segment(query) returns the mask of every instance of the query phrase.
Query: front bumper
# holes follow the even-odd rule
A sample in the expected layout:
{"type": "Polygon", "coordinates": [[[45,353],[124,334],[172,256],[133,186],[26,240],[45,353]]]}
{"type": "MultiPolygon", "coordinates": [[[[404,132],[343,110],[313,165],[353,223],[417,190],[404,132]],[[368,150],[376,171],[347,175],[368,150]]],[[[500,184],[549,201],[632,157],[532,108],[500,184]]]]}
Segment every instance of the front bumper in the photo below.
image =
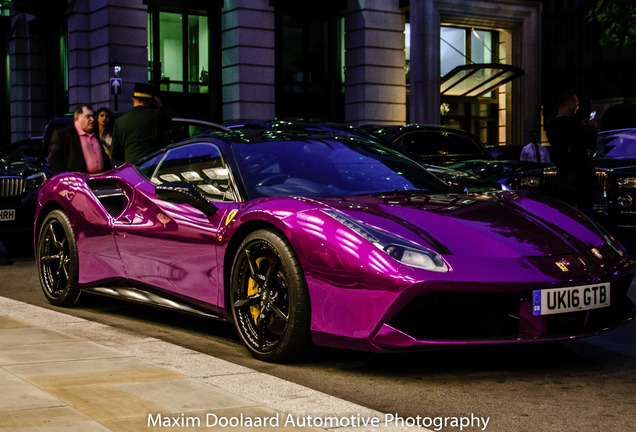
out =
{"type": "Polygon", "coordinates": [[[372,340],[375,345],[383,349],[410,349],[432,345],[469,345],[515,343],[562,340],[597,335],[627,322],[636,314],[636,307],[628,295],[632,280],[632,275],[627,275],[612,282],[610,306],[605,308],[571,312],[552,315],[533,315],[532,289],[522,296],[494,294],[472,293],[432,292],[422,294],[380,328],[372,340]]]}
{"type": "MultiPolygon", "coordinates": [[[[530,283],[494,284],[465,282],[461,283],[445,282],[432,285],[425,282],[416,284],[398,294],[392,301],[382,318],[378,320],[371,331],[358,326],[357,332],[325,332],[315,331],[312,335],[314,342],[319,345],[376,352],[416,351],[438,346],[442,347],[511,344],[556,341],[598,335],[628,322],[636,315],[636,307],[629,296],[634,274],[634,266],[630,265],[602,282],[610,282],[610,307],[548,315],[533,315],[532,292],[539,289],[556,288],[551,284],[530,283]]],[[[361,323],[353,318],[373,315],[371,308],[377,307],[377,301],[383,297],[379,295],[375,302],[370,298],[349,302],[358,305],[345,320],[338,320],[344,327],[351,327],[351,322],[361,323]]],[[[558,287],[579,285],[574,282],[568,284],[560,283],[558,287]]]]}

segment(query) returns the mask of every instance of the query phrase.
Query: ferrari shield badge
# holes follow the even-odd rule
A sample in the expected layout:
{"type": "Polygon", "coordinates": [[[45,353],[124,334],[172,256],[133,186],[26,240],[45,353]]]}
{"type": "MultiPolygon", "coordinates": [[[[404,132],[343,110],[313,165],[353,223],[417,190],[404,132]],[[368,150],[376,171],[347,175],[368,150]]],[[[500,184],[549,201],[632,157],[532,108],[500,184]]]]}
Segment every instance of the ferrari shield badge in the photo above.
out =
{"type": "Polygon", "coordinates": [[[229,225],[230,223],[233,219],[237,212],[236,208],[235,210],[230,211],[226,219],[226,225],[229,225]]]}

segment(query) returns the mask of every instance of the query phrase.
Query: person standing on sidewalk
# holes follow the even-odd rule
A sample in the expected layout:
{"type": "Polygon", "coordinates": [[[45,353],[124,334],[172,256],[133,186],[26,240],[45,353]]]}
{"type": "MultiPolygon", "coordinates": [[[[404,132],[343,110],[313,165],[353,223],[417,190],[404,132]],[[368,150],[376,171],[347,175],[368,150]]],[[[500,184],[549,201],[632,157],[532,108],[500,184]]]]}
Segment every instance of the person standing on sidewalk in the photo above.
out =
{"type": "Polygon", "coordinates": [[[596,138],[596,120],[588,118],[581,121],[575,117],[579,107],[577,95],[573,94],[562,94],[559,99],[556,118],[546,127],[546,133],[551,145],[552,153],[552,159],[557,168],[557,180],[559,199],[577,208],[587,215],[592,217],[595,179],[595,170],[587,150],[593,148],[596,138]]]}
{"type": "Polygon", "coordinates": [[[521,161],[543,163],[550,163],[550,157],[548,152],[546,148],[542,146],[539,140],[539,133],[536,129],[530,132],[530,142],[522,148],[520,159],[521,161]]]}
{"type": "Polygon", "coordinates": [[[170,123],[169,118],[159,98],[151,85],[142,83],[136,83],[132,97],[133,103],[133,109],[129,112],[116,120],[112,140],[112,157],[115,162],[128,162],[135,163],[143,157],[165,146],[168,142],[164,132],[170,129],[170,123]]]}
{"type": "Polygon", "coordinates": [[[52,137],[48,157],[49,164],[54,173],[69,172],[99,173],[111,168],[110,159],[104,150],[94,131],[95,121],[92,109],[86,105],[78,105],[74,111],[74,125],[55,131],[52,137]]]}

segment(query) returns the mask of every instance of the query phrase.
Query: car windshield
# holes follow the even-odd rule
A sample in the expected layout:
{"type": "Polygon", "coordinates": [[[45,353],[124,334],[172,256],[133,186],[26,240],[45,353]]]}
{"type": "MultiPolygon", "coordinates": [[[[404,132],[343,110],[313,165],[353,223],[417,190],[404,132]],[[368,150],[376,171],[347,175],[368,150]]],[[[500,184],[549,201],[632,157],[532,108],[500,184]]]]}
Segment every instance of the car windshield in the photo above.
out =
{"type": "Polygon", "coordinates": [[[636,159],[636,130],[631,130],[627,131],[618,131],[614,133],[600,135],[597,144],[597,150],[594,155],[594,159],[636,159]]]}
{"type": "Polygon", "coordinates": [[[248,195],[252,197],[269,196],[348,196],[403,191],[447,192],[447,187],[436,177],[431,174],[418,164],[396,151],[371,141],[350,137],[334,137],[326,139],[322,138],[283,141],[279,140],[234,144],[234,151],[248,195]]]}

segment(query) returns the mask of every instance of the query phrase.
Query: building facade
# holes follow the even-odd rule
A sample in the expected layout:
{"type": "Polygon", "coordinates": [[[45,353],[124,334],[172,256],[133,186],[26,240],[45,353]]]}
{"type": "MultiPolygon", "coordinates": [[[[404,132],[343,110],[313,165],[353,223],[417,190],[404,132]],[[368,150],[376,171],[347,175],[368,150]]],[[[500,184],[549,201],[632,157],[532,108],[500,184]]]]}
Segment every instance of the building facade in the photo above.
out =
{"type": "Polygon", "coordinates": [[[86,103],[96,108],[106,106],[116,113],[126,113],[132,106],[130,95],[135,82],[149,82],[161,90],[162,101],[181,116],[221,122],[242,120],[298,119],[314,121],[334,121],[352,124],[401,124],[411,122],[447,125],[476,132],[486,144],[521,143],[529,131],[541,125],[541,2],[502,0],[244,0],[14,0],[0,23],[0,29],[6,35],[4,85],[7,98],[2,102],[4,139],[13,141],[41,134],[48,118],[71,111],[75,104],[86,103]]]}

